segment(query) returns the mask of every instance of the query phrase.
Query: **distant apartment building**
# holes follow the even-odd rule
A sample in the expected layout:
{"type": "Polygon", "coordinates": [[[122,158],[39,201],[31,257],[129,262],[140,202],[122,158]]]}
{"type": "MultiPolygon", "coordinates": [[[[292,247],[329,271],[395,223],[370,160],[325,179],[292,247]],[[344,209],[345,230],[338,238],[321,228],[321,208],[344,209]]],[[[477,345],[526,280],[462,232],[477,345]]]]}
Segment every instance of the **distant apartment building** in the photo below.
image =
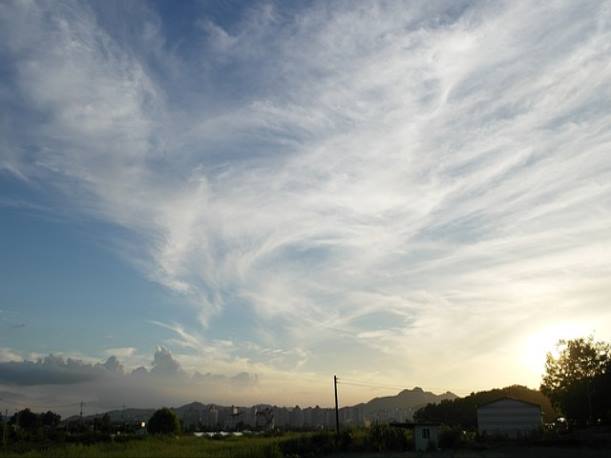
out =
{"type": "Polygon", "coordinates": [[[294,429],[300,429],[304,427],[304,412],[299,406],[295,406],[295,407],[289,410],[289,426],[294,429]]]}
{"type": "MultiPolygon", "coordinates": [[[[310,429],[314,430],[327,429],[331,430],[335,429],[335,412],[333,408],[319,406],[302,408],[298,406],[292,407],[273,406],[262,404],[249,407],[229,406],[223,406],[211,404],[192,403],[178,408],[177,412],[185,427],[191,429],[201,428],[210,431],[220,430],[231,431],[250,429],[258,429],[267,430],[275,428],[286,430],[293,430],[310,429]]],[[[339,414],[340,424],[347,427],[367,425],[373,423],[405,422],[411,420],[413,409],[399,408],[383,408],[372,410],[362,404],[357,406],[347,406],[340,409],[339,414]]],[[[146,419],[150,416],[148,412],[146,419]]]]}

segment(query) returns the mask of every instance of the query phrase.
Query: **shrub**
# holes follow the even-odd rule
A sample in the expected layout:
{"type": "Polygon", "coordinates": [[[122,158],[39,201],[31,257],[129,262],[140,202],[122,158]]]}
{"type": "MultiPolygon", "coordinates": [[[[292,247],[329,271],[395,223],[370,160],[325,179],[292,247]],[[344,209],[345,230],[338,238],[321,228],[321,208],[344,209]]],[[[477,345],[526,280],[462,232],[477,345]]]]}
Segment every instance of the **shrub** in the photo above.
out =
{"type": "Polygon", "coordinates": [[[410,444],[405,430],[404,429],[387,425],[375,424],[370,427],[368,438],[368,442],[373,449],[377,451],[403,451],[408,449],[410,444]]]}
{"type": "Polygon", "coordinates": [[[460,447],[462,444],[462,431],[457,428],[445,427],[440,430],[439,435],[438,443],[440,448],[445,449],[454,449],[460,447]]]}
{"type": "Polygon", "coordinates": [[[352,431],[346,430],[342,431],[341,431],[337,439],[338,446],[343,450],[347,450],[350,449],[354,441],[353,435],[352,431]]]}
{"type": "Polygon", "coordinates": [[[281,458],[284,456],[282,452],[277,443],[272,443],[251,447],[245,447],[245,448],[236,450],[231,452],[231,458],[281,458]]]}
{"type": "Polygon", "coordinates": [[[337,447],[335,435],[330,433],[322,432],[310,435],[300,436],[283,441],[280,444],[281,452],[286,456],[321,456],[333,452],[337,447]]]}

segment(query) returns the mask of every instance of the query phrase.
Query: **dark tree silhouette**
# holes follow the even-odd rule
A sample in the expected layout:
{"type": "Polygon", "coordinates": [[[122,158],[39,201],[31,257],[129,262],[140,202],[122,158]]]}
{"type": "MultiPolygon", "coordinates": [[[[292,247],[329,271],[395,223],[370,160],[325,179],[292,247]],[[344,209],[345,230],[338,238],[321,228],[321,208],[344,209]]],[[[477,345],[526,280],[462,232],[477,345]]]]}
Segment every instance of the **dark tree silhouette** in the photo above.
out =
{"type": "Polygon", "coordinates": [[[167,408],[163,408],[156,411],[149,420],[147,426],[147,431],[152,434],[180,434],[180,422],[174,411],[167,408]]]}
{"type": "Polygon", "coordinates": [[[28,431],[32,431],[36,429],[39,425],[39,416],[34,413],[30,411],[30,409],[26,408],[16,413],[15,417],[17,426],[22,429],[28,431]]]}
{"type": "Polygon", "coordinates": [[[51,411],[47,411],[46,413],[40,414],[40,421],[43,426],[50,427],[55,427],[59,425],[61,418],[61,416],[51,411]]]}
{"type": "Polygon", "coordinates": [[[94,430],[103,433],[107,434],[112,432],[112,424],[109,413],[106,413],[100,417],[94,418],[93,424],[94,430]]]}
{"type": "Polygon", "coordinates": [[[517,399],[537,404],[541,406],[546,421],[554,421],[556,414],[548,398],[539,391],[530,389],[526,387],[518,385],[513,385],[500,389],[495,389],[473,393],[463,398],[459,398],[452,400],[443,400],[439,403],[435,404],[430,403],[416,411],[414,415],[415,420],[420,421],[432,421],[442,423],[449,426],[470,429],[475,429],[477,426],[477,410],[478,406],[506,397],[517,399]]]}
{"type": "Polygon", "coordinates": [[[609,370],[611,366],[611,347],[606,342],[595,342],[592,337],[567,340],[560,340],[557,346],[559,353],[556,357],[548,352],[545,367],[545,372],[541,385],[541,391],[547,395],[558,409],[570,420],[579,424],[592,423],[595,419],[605,417],[609,411],[608,397],[604,391],[608,390],[609,370]]]}
{"type": "Polygon", "coordinates": [[[593,400],[595,401],[597,408],[598,418],[602,419],[606,424],[611,424],[611,361],[609,361],[603,374],[595,379],[593,386],[593,391],[594,395],[593,400]]]}

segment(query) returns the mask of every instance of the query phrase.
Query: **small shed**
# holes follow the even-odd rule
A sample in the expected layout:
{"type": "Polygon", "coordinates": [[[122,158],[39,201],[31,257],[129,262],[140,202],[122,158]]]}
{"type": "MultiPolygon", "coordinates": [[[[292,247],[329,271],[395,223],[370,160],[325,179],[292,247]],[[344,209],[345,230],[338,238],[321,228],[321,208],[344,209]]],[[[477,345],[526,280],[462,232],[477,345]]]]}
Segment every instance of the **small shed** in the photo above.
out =
{"type": "Polygon", "coordinates": [[[434,450],[438,448],[438,442],[440,427],[441,425],[437,423],[414,423],[410,422],[402,423],[394,422],[389,424],[394,427],[403,428],[413,431],[414,446],[416,451],[423,451],[434,450]]]}
{"type": "Polygon", "coordinates": [[[424,451],[437,449],[438,445],[439,431],[440,425],[433,423],[414,423],[414,445],[416,451],[424,451]]]}
{"type": "Polygon", "coordinates": [[[540,405],[525,401],[505,397],[479,406],[477,410],[478,428],[479,435],[499,435],[511,438],[516,438],[528,435],[541,429],[543,424],[542,419],[542,411],[540,405]]]}

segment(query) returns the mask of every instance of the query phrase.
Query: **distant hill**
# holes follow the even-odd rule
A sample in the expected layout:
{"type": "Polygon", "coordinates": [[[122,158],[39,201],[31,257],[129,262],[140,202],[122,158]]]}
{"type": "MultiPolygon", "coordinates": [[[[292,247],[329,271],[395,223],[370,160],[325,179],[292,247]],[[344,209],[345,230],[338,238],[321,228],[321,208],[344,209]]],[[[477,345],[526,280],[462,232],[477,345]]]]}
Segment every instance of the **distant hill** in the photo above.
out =
{"type": "Polygon", "coordinates": [[[208,404],[204,404],[200,402],[191,402],[191,403],[178,407],[174,409],[179,418],[183,418],[186,415],[193,412],[201,412],[206,411],[212,406],[208,404]]]}
{"type": "MultiPolygon", "coordinates": [[[[420,408],[429,404],[434,404],[442,401],[453,400],[457,398],[455,394],[448,392],[438,395],[418,387],[411,389],[406,389],[393,396],[377,397],[367,402],[348,407],[347,405],[341,409],[359,409],[363,414],[375,416],[381,412],[391,412],[399,410],[408,411],[405,413],[409,419],[420,408]]],[[[106,412],[113,423],[148,421],[156,409],[142,408],[128,408],[123,410],[113,410],[106,412]]],[[[206,415],[213,404],[204,404],[200,402],[192,402],[173,409],[181,420],[196,420],[206,415]]],[[[85,416],[86,421],[91,421],[95,418],[104,415],[100,414],[85,416]]],[[[227,410],[231,407],[214,405],[217,410],[227,410]]],[[[65,419],[67,421],[79,420],[78,415],[65,419]]],[[[259,407],[273,407],[270,405],[259,405],[259,407]]]]}
{"type": "Polygon", "coordinates": [[[353,407],[362,407],[365,413],[373,413],[379,411],[393,409],[410,409],[415,410],[430,403],[438,403],[444,400],[453,400],[459,397],[449,391],[439,395],[426,391],[419,387],[411,389],[406,389],[393,396],[377,397],[365,403],[359,404],[353,407]]]}
{"type": "Polygon", "coordinates": [[[467,428],[473,428],[477,426],[477,410],[478,406],[506,397],[525,401],[537,404],[541,406],[544,417],[544,421],[551,422],[557,417],[557,413],[551,404],[550,400],[538,390],[533,390],[521,385],[513,385],[503,388],[477,392],[463,398],[442,401],[438,403],[430,403],[418,410],[414,415],[415,419],[421,421],[431,421],[440,422],[449,425],[461,426],[467,428]]]}
{"type": "MultiPolygon", "coordinates": [[[[127,408],[123,410],[113,410],[103,413],[86,416],[83,418],[89,422],[95,418],[101,417],[107,413],[110,417],[111,422],[116,423],[123,422],[148,421],[155,411],[155,409],[148,409],[144,408],[140,409],[136,408],[127,408]]],[[[66,422],[76,421],[81,418],[77,415],[65,419],[66,422]]]]}

